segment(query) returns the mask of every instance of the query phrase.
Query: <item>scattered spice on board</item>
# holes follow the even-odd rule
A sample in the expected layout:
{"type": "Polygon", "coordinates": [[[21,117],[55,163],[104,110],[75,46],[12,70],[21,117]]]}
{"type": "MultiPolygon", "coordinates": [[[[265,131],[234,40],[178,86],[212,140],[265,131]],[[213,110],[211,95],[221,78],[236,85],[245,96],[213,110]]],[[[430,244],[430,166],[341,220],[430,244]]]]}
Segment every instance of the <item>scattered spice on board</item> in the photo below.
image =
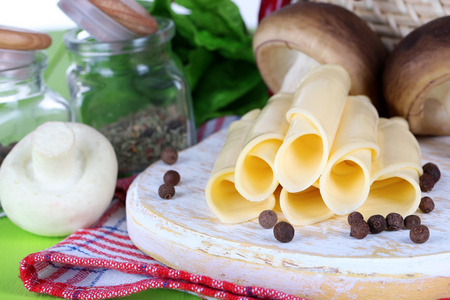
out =
{"type": "Polygon", "coordinates": [[[434,210],[435,206],[434,202],[430,197],[426,196],[421,198],[421,201],[419,205],[419,209],[423,212],[425,213],[429,213],[434,210]]]}
{"type": "Polygon", "coordinates": [[[404,220],[404,224],[406,228],[410,229],[415,226],[421,225],[421,220],[419,216],[415,215],[408,215],[404,220]]]}
{"type": "Polygon", "coordinates": [[[180,181],[181,178],[179,173],[177,171],[173,170],[169,170],[164,174],[163,179],[164,183],[173,185],[173,186],[177,185],[180,181]]]}
{"type": "Polygon", "coordinates": [[[436,182],[432,176],[433,175],[431,175],[427,173],[422,174],[419,179],[419,184],[422,192],[428,192],[432,190],[433,189],[436,182]]]}
{"type": "Polygon", "coordinates": [[[424,165],[423,166],[423,171],[425,174],[429,174],[433,179],[436,182],[438,182],[441,176],[440,170],[436,164],[429,162],[424,165]]]}
{"type": "Polygon", "coordinates": [[[411,228],[410,235],[410,239],[415,243],[422,243],[426,242],[429,238],[430,234],[428,227],[424,225],[419,225],[411,228]]]}
{"type": "Polygon", "coordinates": [[[377,214],[376,215],[372,215],[368,220],[367,222],[370,228],[370,232],[373,234],[376,234],[381,232],[385,230],[386,226],[386,220],[383,215],[377,214]]]}
{"type": "Polygon", "coordinates": [[[278,220],[278,217],[275,211],[271,210],[265,210],[261,212],[258,219],[259,223],[263,228],[268,229],[269,229],[275,226],[278,220]]]}
{"type": "Polygon", "coordinates": [[[402,229],[403,227],[404,222],[403,218],[400,214],[392,212],[393,213],[389,213],[386,217],[386,221],[388,230],[392,231],[396,231],[402,229]]]}
{"type": "Polygon", "coordinates": [[[351,225],[355,222],[357,221],[364,220],[364,219],[363,215],[359,212],[357,211],[351,212],[348,216],[347,220],[349,225],[351,225]]]}
{"type": "Polygon", "coordinates": [[[143,170],[152,163],[160,158],[163,149],[170,147],[180,150],[184,149],[188,146],[187,135],[187,122],[185,118],[177,109],[175,105],[164,107],[149,105],[147,108],[136,113],[120,118],[116,122],[105,125],[100,130],[111,143],[117,155],[119,166],[119,174],[138,172],[143,170]]]}
{"type": "Polygon", "coordinates": [[[164,148],[161,154],[161,160],[170,165],[175,164],[178,159],[178,154],[177,150],[173,147],[168,147],[164,148]]]}
{"type": "Polygon", "coordinates": [[[164,199],[172,199],[175,194],[175,189],[173,185],[164,183],[159,187],[158,192],[159,196],[164,199]]]}
{"type": "Polygon", "coordinates": [[[279,222],[275,225],[273,230],[274,236],[279,242],[285,243],[290,242],[294,238],[295,232],[294,228],[293,227],[290,223],[284,221],[280,221],[282,222],[279,222]]]}
{"type": "Polygon", "coordinates": [[[358,221],[353,222],[350,229],[350,236],[351,236],[357,239],[362,239],[366,237],[369,233],[370,232],[370,228],[366,221],[362,220],[358,220],[358,221]]]}

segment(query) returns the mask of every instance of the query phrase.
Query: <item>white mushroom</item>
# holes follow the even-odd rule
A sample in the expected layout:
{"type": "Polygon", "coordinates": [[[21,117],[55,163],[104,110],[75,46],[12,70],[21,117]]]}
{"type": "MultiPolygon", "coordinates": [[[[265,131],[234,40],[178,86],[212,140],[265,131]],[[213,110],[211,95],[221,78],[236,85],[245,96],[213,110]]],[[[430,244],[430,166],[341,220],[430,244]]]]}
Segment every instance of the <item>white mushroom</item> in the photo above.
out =
{"type": "Polygon", "coordinates": [[[78,229],[89,227],[99,218],[106,209],[111,201],[114,193],[118,169],[116,155],[110,143],[101,133],[89,126],[79,123],[47,122],[25,137],[16,145],[4,160],[0,169],[0,201],[8,217],[17,225],[23,229],[39,235],[50,236],[62,236],[70,234],[78,229]]]}

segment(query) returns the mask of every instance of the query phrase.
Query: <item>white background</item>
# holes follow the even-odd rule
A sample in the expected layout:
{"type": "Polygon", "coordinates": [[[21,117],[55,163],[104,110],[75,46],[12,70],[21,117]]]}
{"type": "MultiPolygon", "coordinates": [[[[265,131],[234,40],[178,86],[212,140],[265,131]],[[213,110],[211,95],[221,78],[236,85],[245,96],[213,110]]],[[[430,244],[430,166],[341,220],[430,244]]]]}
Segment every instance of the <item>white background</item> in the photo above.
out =
{"type": "MultiPolygon", "coordinates": [[[[58,8],[57,4],[58,0],[0,0],[0,25],[12,26],[26,29],[43,31],[60,30],[75,27],[75,24],[58,8]]],[[[242,16],[250,30],[256,28],[260,0],[233,0],[239,8],[242,16]]]]}

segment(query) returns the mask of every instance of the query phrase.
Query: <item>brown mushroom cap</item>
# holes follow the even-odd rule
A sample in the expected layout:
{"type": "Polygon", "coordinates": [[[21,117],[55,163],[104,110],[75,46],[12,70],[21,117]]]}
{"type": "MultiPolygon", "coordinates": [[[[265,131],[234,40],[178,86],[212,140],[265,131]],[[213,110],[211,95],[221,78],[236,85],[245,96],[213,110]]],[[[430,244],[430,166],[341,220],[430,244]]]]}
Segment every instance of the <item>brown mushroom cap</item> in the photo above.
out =
{"type": "Polygon", "coordinates": [[[450,134],[450,94],[447,94],[447,101],[443,100],[443,96],[432,96],[429,91],[436,92],[439,88],[450,92],[450,15],[432,21],[416,29],[409,34],[396,46],[387,60],[383,77],[383,90],[390,114],[401,116],[408,120],[412,132],[416,134],[426,134],[437,135],[450,134]]]}
{"type": "Polygon", "coordinates": [[[299,52],[303,53],[322,64],[337,64],[342,66],[349,72],[352,82],[350,94],[355,95],[365,95],[369,97],[379,110],[382,110],[381,89],[380,77],[387,52],[380,39],[368,26],[363,20],[345,8],[327,3],[299,2],[284,7],[263,19],[254,36],[253,46],[255,58],[262,77],[270,89],[275,93],[279,91],[285,76],[299,52]]]}

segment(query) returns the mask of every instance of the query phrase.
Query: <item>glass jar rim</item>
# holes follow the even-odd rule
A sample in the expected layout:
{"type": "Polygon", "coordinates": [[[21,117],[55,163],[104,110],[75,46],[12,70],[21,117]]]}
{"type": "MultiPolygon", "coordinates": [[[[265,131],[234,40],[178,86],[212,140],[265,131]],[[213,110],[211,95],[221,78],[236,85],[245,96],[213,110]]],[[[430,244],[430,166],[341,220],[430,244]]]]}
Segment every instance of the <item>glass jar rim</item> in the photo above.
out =
{"type": "Polygon", "coordinates": [[[46,53],[42,50],[25,51],[19,50],[7,50],[12,54],[22,54],[27,56],[31,53],[33,59],[30,61],[26,61],[24,64],[10,67],[6,69],[0,70],[0,78],[10,78],[23,79],[31,77],[39,73],[43,70],[47,68],[48,64],[48,57],[46,53]]]}
{"type": "Polygon", "coordinates": [[[73,53],[83,54],[85,56],[113,55],[120,54],[138,52],[144,49],[161,45],[171,40],[175,34],[175,27],[174,23],[171,19],[163,17],[156,16],[154,17],[158,24],[158,31],[148,36],[143,36],[124,41],[120,41],[104,42],[95,40],[88,32],[80,28],[75,28],[70,30],[64,34],[64,44],[69,51],[73,53]]]}

